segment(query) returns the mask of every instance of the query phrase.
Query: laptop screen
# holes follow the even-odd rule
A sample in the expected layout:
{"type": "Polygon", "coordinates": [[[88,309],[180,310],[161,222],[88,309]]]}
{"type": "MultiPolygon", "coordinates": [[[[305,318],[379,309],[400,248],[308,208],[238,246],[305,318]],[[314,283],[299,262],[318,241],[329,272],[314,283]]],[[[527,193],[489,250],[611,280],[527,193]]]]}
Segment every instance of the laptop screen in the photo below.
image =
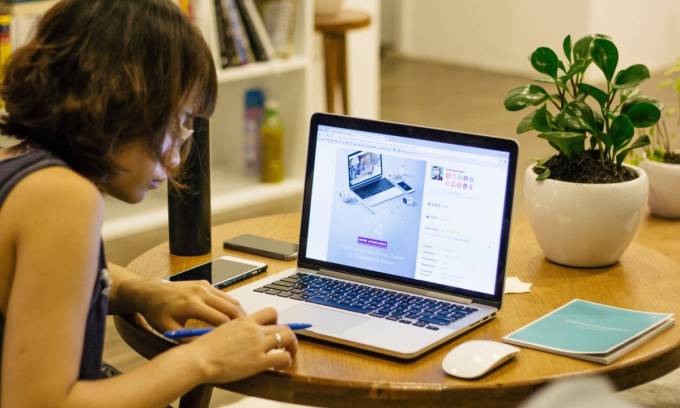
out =
{"type": "Polygon", "coordinates": [[[359,151],[349,154],[347,157],[349,182],[349,186],[352,187],[356,186],[366,181],[382,176],[382,155],[377,153],[369,152],[359,151]]]}
{"type": "Polygon", "coordinates": [[[495,298],[500,296],[498,279],[503,277],[507,244],[502,237],[504,221],[509,221],[507,194],[513,195],[509,177],[511,168],[513,182],[516,158],[506,151],[400,135],[318,123],[308,170],[312,170],[311,189],[305,194],[306,237],[304,244],[304,257],[308,261],[337,266],[375,276],[453,292],[488,295],[483,297],[495,298]],[[389,194],[387,200],[371,204],[350,190],[356,183],[375,177],[379,172],[388,182],[386,188],[394,188],[398,194],[389,194]]]}

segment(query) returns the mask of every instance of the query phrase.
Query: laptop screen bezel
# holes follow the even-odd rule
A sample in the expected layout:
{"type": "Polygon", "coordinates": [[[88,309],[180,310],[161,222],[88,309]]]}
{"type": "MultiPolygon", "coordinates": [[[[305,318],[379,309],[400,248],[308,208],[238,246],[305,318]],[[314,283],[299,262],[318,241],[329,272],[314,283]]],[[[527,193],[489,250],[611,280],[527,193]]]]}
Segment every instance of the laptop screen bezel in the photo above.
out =
{"type": "Polygon", "coordinates": [[[462,132],[424,127],[321,113],[314,113],[311,118],[309,138],[299,247],[298,266],[302,268],[315,269],[326,269],[378,280],[383,280],[446,294],[468,298],[476,302],[500,308],[503,294],[510,230],[515,179],[517,166],[518,146],[517,142],[511,139],[498,138],[462,132]],[[402,137],[498,151],[508,153],[508,172],[506,180],[506,189],[500,235],[500,241],[494,293],[490,294],[462,289],[388,274],[310,258],[307,257],[307,242],[315,161],[316,143],[319,125],[402,137]]]}

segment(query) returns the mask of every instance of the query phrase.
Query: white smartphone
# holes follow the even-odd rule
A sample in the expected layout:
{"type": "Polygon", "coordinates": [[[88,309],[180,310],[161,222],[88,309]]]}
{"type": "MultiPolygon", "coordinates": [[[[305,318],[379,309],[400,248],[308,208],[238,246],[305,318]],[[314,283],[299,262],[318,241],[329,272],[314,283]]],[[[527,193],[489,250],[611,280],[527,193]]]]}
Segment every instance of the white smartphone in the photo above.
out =
{"type": "Polygon", "coordinates": [[[223,288],[267,270],[267,264],[250,260],[227,256],[222,257],[177,273],[167,277],[163,280],[174,282],[179,281],[206,280],[212,284],[215,288],[223,288]]]}

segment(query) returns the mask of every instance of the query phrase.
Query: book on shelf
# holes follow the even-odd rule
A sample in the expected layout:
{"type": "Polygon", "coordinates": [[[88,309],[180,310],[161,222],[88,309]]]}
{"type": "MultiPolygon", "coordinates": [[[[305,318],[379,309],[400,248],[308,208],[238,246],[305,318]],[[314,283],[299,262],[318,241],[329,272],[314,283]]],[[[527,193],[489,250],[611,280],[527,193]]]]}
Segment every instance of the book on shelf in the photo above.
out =
{"type": "Polygon", "coordinates": [[[176,0],[178,1],[178,5],[182,11],[183,11],[188,15],[191,17],[192,13],[192,1],[190,0],[176,0]]]}
{"type": "MultiPolygon", "coordinates": [[[[259,18],[259,14],[251,14],[252,10],[247,8],[245,0],[235,0],[237,7],[243,23],[243,27],[245,31],[254,56],[256,61],[266,61],[272,58],[268,56],[260,35],[255,27],[255,19],[259,18]]],[[[256,8],[254,13],[257,13],[256,8]]]]}
{"type": "Polygon", "coordinates": [[[234,45],[233,34],[229,27],[228,21],[223,8],[221,0],[214,0],[217,34],[220,53],[220,64],[222,68],[226,68],[232,66],[242,65],[237,54],[234,45]]]}
{"type": "MultiPolygon", "coordinates": [[[[0,14],[0,84],[4,79],[4,67],[12,51],[11,41],[10,36],[10,30],[11,26],[12,16],[7,14],[0,14]]],[[[4,107],[4,101],[0,98],[0,108],[4,107]]]]}
{"type": "Polygon", "coordinates": [[[674,324],[674,313],[655,313],[619,308],[579,299],[575,299],[533,322],[503,337],[503,341],[520,346],[527,347],[602,364],[609,364],[674,324]]]}
{"type": "Polygon", "coordinates": [[[236,4],[236,0],[222,0],[222,6],[227,24],[232,33],[232,37],[235,49],[239,59],[240,65],[242,65],[255,60],[248,37],[245,31],[243,22],[240,15],[236,4]]]}
{"type": "Polygon", "coordinates": [[[262,18],[265,26],[271,38],[273,46],[278,57],[287,58],[293,54],[293,38],[295,30],[295,23],[297,11],[297,4],[295,0],[264,0],[260,6],[262,18]]]}

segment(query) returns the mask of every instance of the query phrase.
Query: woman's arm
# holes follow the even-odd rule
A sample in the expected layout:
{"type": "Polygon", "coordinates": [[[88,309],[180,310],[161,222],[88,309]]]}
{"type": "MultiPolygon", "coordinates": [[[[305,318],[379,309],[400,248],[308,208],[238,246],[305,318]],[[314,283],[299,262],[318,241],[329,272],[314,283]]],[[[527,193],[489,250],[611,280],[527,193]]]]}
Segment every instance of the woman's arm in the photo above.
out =
{"type": "Polygon", "coordinates": [[[87,314],[98,263],[99,237],[103,211],[103,202],[99,193],[90,182],[64,168],[49,168],[35,173],[19,183],[3,206],[2,215],[13,222],[7,232],[12,234],[16,249],[16,260],[6,316],[0,385],[0,405],[7,407],[30,407],[48,405],[54,407],[146,407],[163,406],[202,382],[223,382],[236,380],[270,367],[283,367],[289,364],[297,346],[294,334],[285,327],[270,325],[276,321],[276,312],[268,310],[230,322],[188,344],[180,346],[161,355],[142,367],[112,379],[81,382],[78,378],[87,314]],[[277,343],[273,332],[279,332],[286,349],[273,351],[277,343]]]}

